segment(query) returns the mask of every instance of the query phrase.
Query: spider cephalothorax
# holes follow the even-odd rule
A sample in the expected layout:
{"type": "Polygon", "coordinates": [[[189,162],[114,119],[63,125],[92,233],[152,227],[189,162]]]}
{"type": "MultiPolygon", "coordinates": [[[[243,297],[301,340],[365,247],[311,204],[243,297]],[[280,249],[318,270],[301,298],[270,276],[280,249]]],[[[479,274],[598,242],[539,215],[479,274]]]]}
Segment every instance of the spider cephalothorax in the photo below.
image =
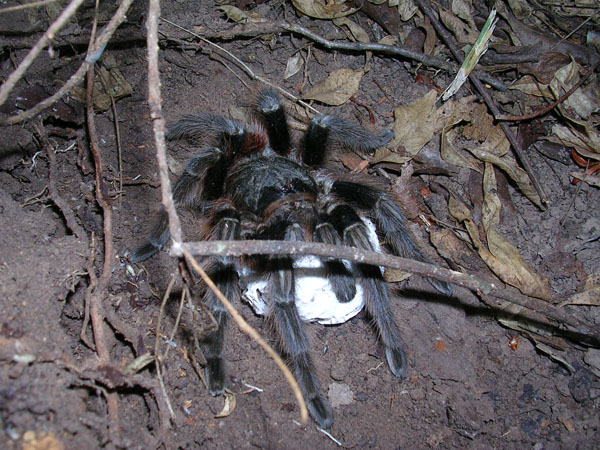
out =
{"type": "MultiPolygon", "coordinates": [[[[424,261],[425,257],[415,242],[400,208],[389,194],[380,189],[346,177],[327,174],[320,170],[329,147],[334,145],[359,151],[372,151],[388,143],[394,135],[390,130],[375,135],[336,116],[320,115],[311,121],[301,146],[296,151],[292,146],[282,102],[272,90],[264,90],[258,98],[258,115],[262,124],[241,124],[234,120],[199,112],[183,118],[170,127],[166,137],[171,140],[186,138],[203,145],[209,142],[214,146],[204,147],[188,162],[184,172],[174,184],[173,193],[176,206],[193,209],[209,225],[206,240],[272,239],[294,241],[312,241],[374,250],[380,246],[365,217],[369,217],[382,237],[381,241],[393,254],[424,261]]],[[[281,350],[287,357],[302,390],[312,417],[323,427],[331,426],[333,418],[331,407],[321,392],[310,355],[310,346],[297,305],[297,258],[274,256],[253,259],[253,270],[258,270],[267,281],[262,295],[266,301],[266,311],[278,334],[281,350]]],[[[331,290],[340,303],[348,303],[359,294],[378,333],[391,371],[398,377],[405,376],[407,365],[399,329],[394,320],[388,289],[379,267],[332,260],[322,261],[331,290]]],[[[209,289],[203,298],[220,326],[205,339],[206,377],[211,394],[223,392],[225,379],[222,351],[227,315],[218,300],[209,289]]],[[[246,263],[234,258],[215,258],[210,266],[210,275],[222,292],[233,302],[242,297],[239,279],[246,263]]],[[[143,261],[161,249],[169,239],[166,214],[163,210],[157,225],[149,240],[131,255],[132,262],[143,261]]],[[[443,293],[450,294],[452,289],[444,283],[432,280],[432,284],[443,293]]]]}

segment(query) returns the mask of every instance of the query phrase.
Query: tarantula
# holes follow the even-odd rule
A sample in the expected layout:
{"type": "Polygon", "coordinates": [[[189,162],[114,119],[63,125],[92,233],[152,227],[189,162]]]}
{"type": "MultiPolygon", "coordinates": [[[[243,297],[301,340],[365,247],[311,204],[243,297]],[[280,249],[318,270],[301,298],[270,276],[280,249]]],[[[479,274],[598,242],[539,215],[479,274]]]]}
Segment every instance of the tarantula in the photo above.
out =
{"type": "MultiPolygon", "coordinates": [[[[184,172],[174,184],[173,195],[176,207],[194,210],[207,224],[206,240],[271,239],[293,241],[312,241],[371,250],[380,248],[368,227],[365,215],[374,222],[385,246],[395,255],[426,261],[425,257],[415,242],[401,209],[389,193],[353,178],[328,174],[322,167],[329,148],[334,145],[362,152],[371,152],[389,142],[394,137],[391,129],[375,134],[334,115],[318,115],[310,123],[302,144],[297,149],[293,148],[282,102],[271,89],[259,93],[257,105],[258,121],[243,124],[231,119],[201,112],[186,116],[170,126],[166,136],[168,140],[188,139],[204,145],[209,140],[214,146],[204,147],[188,162],[184,172]]],[[[322,393],[313,366],[309,342],[296,303],[296,257],[264,256],[250,259],[223,257],[213,259],[208,273],[221,291],[233,302],[242,298],[240,278],[249,265],[267,278],[267,286],[263,295],[267,303],[268,315],[278,335],[282,353],[287,356],[314,420],[322,427],[330,427],[333,422],[332,408],[322,393]]],[[[400,331],[394,320],[389,292],[380,267],[329,259],[322,262],[331,288],[341,304],[353,300],[360,289],[368,313],[379,335],[390,369],[396,377],[406,375],[407,363],[400,331]]],[[[214,396],[223,392],[225,379],[223,352],[224,333],[227,317],[225,309],[211,291],[207,289],[203,299],[217,321],[218,329],[210,333],[205,339],[206,379],[210,391],[214,396]]],[[[157,225],[147,242],[133,252],[130,258],[132,262],[141,262],[159,251],[169,239],[166,211],[162,210],[157,225]]],[[[441,292],[451,296],[451,287],[443,282],[429,280],[441,292]]]]}

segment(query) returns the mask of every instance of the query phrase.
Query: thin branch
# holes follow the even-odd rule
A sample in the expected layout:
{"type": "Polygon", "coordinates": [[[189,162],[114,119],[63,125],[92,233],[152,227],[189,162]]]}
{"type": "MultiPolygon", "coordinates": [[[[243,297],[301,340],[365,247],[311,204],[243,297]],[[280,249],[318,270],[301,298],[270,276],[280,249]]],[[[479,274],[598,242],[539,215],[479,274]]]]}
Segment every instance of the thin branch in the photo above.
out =
{"type": "Polygon", "coordinates": [[[544,115],[563,102],[579,88],[600,65],[600,61],[597,61],[585,74],[578,82],[554,102],[541,109],[529,114],[519,116],[509,115],[501,115],[496,117],[497,120],[502,121],[520,121],[529,120],[544,115]]]}
{"type": "Polygon", "coordinates": [[[265,255],[313,255],[397,269],[455,284],[483,294],[496,297],[521,306],[529,310],[546,316],[561,324],[569,325],[571,332],[592,338],[600,343],[600,333],[593,327],[566,315],[545,301],[523,295],[516,292],[507,290],[503,285],[481,279],[472,275],[446,269],[430,264],[386,254],[363,250],[357,248],[310,242],[298,242],[262,240],[260,241],[213,241],[184,243],[185,252],[197,256],[228,256],[265,255]]]}
{"type": "MultiPolygon", "coordinates": [[[[80,67],[58,91],[50,97],[31,108],[16,115],[0,121],[0,125],[5,125],[17,123],[31,118],[53,104],[61,98],[77,84],[82,81],[90,66],[94,64],[101,56],[108,42],[120,24],[125,20],[127,12],[134,0],[123,0],[116,12],[89,49],[86,58],[80,67]]],[[[4,89],[8,82],[7,80],[0,89],[0,93],[4,89]]],[[[13,86],[12,85],[5,95],[8,95],[13,86]]],[[[0,102],[1,105],[6,99],[2,99],[0,102]]],[[[9,79],[13,77],[15,70],[9,79]]]]}
{"type": "MultiPolygon", "coordinates": [[[[362,52],[369,51],[380,54],[396,56],[420,62],[426,66],[439,68],[453,74],[458,72],[459,67],[453,64],[428,56],[423,53],[413,51],[402,47],[375,43],[351,42],[336,42],[328,40],[315,33],[301,26],[284,22],[278,25],[282,28],[293,33],[301,35],[331,50],[339,50],[357,52],[362,52]]],[[[503,83],[487,74],[481,72],[477,72],[480,78],[498,90],[506,92],[507,88],[503,83]]]]}
{"type": "Polygon", "coordinates": [[[78,239],[83,240],[87,240],[87,235],[83,228],[78,223],[72,210],[66,201],[60,195],[56,186],[56,157],[54,149],[49,140],[41,120],[33,122],[35,133],[42,144],[47,154],[49,163],[48,186],[48,196],[60,211],[65,219],[67,227],[73,232],[78,239]]]}
{"type": "MultiPolygon", "coordinates": [[[[95,168],[95,182],[96,199],[103,211],[104,251],[104,265],[96,286],[90,293],[87,303],[89,303],[95,346],[101,363],[108,365],[110,361],[110,354],[106,342],[102,301],[111,278],[114,255],[112,238],[113,234],[112,225],[112,209],[109,203],[102,175],[102,164],[98,144],[99,140],[96,132],[93,102],[93,93],[95,80],[94,67],[92,64],[87,74],[86,107],[87,125],[91,151],[93,156],[95,168]]],[[[116,392],[110,392],[106,395],[109,420],[109,435],[118,442],[120,438],[120,425],[119,418],[118,397],[116,392]]],[[[96,9],[88,53],[94,48],[94,44],[98,13],[98,0],[96,0],[96,9]]]]}
{"type": "Polygon", "coordinates": [[[300,407],[301,419],[302,423],[306,423],[308,419],[308,411],[303,397],[297,382],[292,374],[281,358],[266,342],[254,328],[249,325],[230,302],[221,292],[188,250],[184,245],[183,249],[185,260],[200,276],[221,302],[241,330],[257,342],[275,362],[284,375],[293,392],[300,407]]]}
{"type": "MultiPolygon", "coordinates": [[[[538,179],[526,153],[523,150],[512,131],[506,122],[500,122],[500,126],[514,150],[521,164],[527,173],[536,191],[540,198],[540,202],[545,210],[548,203],[547,197],[538,179]]],[[[426,0],[414,0],[420,9],[428,16],[437,33],[438,33],[457,61],[462,64],[464,58],[455,44],[451,35],[444,27],[438,19],[435,13],[428,4],[426,0]]],[[[481,96],[492,114],[496,118],[502,115],[486,88],[482,84],[477,73],[471,72],[469,79],[481,96]]]]}
{"type": "Polygon", "coordinates": [[[161,323],[166,303],[169,297],[174,284],[176,280],[175,275],[172,275],[171,279],[164,294],[159,311],[155,333],[155,343],[154,347],[155,365],[160,387],[169,411],[170,416],[173,421],[176,417],[171,404],[164,384],[161,367],[161,360],[159,348],[161,323]]]}
{"type": "Polygon", "coordinates": [[[256,80],[261,82],[276,90],[289,99],[309,109],[316,114],[321,114],[319,111],[307,103],[280,87],[274,84],[267,79],[255,74],[250,67],[230,52],[202,36],[161,17],[160,19],[174,27],[186,32],[229,56],[252,80],[256,80]]]}
{"type": "MultiPolygon", "coordinates": [[[[122,149],[120,133],[119,118],[116,105],[115,99],[111,92],[108,82],[104,77],[103,73],[100,70],[98,73],[102,86],[108,96],[109,95],[111,102],[111,107],[113,114],[113,118],[115,131],[115,135],[117,150],[118,159],[119,181],[119,192],[123,192],[123,178],[122,155],[122,149]]],[[[122,202],[122,197],[120,194],[119,199],[119,209],[121,208],[122,202]]]]}
{"type": "Polygon", "coordinates": [[[9,94],[16,84],[21,78],[49,41],[53,39],[55,35],[65,24],[76,11],[84,0],[72,0],[69,4],[50,26],[27,55],[18,67],[13,71],[9,77],[0,88],[0,106],[7,100],[9,94]]]}
{"type": "Polygon", "coordinates": [[[47,5],[46,4],[54,3],[58,0],[42,0],[40,1],[34,2],[16,6],[8,7],[0,9],[0,14],[10,13],[30,8],[47,5]]]}

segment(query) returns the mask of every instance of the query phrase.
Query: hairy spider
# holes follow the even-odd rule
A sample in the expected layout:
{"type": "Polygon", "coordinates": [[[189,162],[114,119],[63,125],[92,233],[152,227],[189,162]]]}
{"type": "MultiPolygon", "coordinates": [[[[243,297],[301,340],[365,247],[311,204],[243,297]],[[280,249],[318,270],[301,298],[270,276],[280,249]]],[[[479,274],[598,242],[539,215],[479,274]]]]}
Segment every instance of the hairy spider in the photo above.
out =
{"type": "MultiPolygon", "coordinates": [[[[394,135],[390,129],[375,135],[334,115],[321,115],[312,119],[301,146],[293,150],[282,102],[272,90],[265,90],[258,96],[258,121],[245,124],[219,116],[200,112],[184,117],[170,126],[166,136],[170,140],[186,138],[203,145],[210,141],[214,146],[204,147],[188,162],[184,172],[174,184],[173,195],[177,207],[193,209],[208,225],[204,238],[217,240],[264,239],[308,241],[350,246],[368,250],[379,250],[377,236],[369,227],[374,223],[381,236],[381,241],[393,254],[423,261],[427,260],[414,240],[399,206],[389,194],[378,188],[348,176],[330,174],[321,168],[329,148],[335,146],[369,153],[389,142],[394,135]]],[[[209,274],[221,291],[233,302],[243,297],[240,281],[250,266],[267,280],[262,293],[268,314],[278,335],[282,353],[288,357],[313,418],[321,427],[330,427],[333,422],[332,408],[322,393],[313,366],[309,342],[296,301],[298,295],[298,258],[276,256],[241,259],[220,257],[212,259],[209,274]]],[[[390,369],[395,376],[404,377],[407,365],[402,338],[393,316],[389,292],[380,267],[363,264],[354,264],[330,259],[322,261],[330,287],[341,305],[355,300],[361,290],[360,307],[364,304],[380,337],[390,369]]],[[[223,392],[225,382],[223,352],[224,333],[227,317],[225,309],[211,291],[206,290],[204,300],[220,326],[205,339],[206,377],[211,394],[216,395],[223,392]]],[[[130,258],[134,262],[143,261],[161,249],[169,238],[166,213],[164,209],[152,234],[146,243],[134,251],[130,258]]],[[[440,292],[450,295],[452,290],[446,283],[429,280],[440,292]]]]}

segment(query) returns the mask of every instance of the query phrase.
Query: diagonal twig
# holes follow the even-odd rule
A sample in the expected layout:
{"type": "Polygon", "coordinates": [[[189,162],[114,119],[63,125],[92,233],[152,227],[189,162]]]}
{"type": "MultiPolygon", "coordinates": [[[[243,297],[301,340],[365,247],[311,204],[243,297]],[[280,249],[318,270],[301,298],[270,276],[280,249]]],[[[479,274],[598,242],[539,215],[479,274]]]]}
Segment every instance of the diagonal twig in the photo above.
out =
{"type": "Polygon", "coordinates": [[[578,82],[552,103],[543,108],[528,114],[519,116],[509,115],[501,115],[496,117],[497,120],[502,121],[520,121],[529,120],[544,115],[563,102],[579,88],[600,65],[600,61],[598,61],[584,74],[578,82]]]}
{"type": "Polygon", "coordinates": [[[85,0],[72,0],[69,4],[50,26],[15,70],[11,74],[5,82],[0,87],[0,105],[4,104],[8,96],[11,91],[43,49],[53,38],[56,33],[62,28],[83,2],[85,0]]]}
{"type": "MultiPolygon", "coordinates": [[[[30,119],[60,99],[78,83],[82,81],[90,66],[94,64],[101,56],[108,42],[119,25],[125,20],[127,12],[134,0],[123,0],[117,10],[100,34],[94,41],[93,46],[88,49],[87,55],[84,61],[79,68],[57,92],[28,110],[22,112],[16,115],[0,120],[0,125],[14,124],[24,120],[30,119]]],[[[12,78],[16,71],[11,74],[7,81],[0,87],[0,105],[7,99],[3,99],[1,95],[6,86],[7,91],[5,96],[10,92],[22,74],[13,81],[11,86],[8,83],[12,78]]]]}
{"type": "MultiPolygon", "coordinates": [[[[500,122],[499,124],[511,145],[521,164],[527,173],[534,187],[540,198],[540,201],[544,208],[548,203],[547,197],[538,179],[526,153],[523,150],[509,126],[506,122],[500,122]]],[[[459,50],[455,44],[451,35],[444,27],[438,19],[435,13],[426,0],[414,0],[420,9],[428,16],[437,33],[438,33],[457,61],[462,64],[463,58],[459,50]]],[[[494,117],[497,118],[502,115],[498,108],[476,73],[472,72],[468,77],[472,84],[479,93],[494,117]]]]}
{"type": "MultiPolygon", "coordinates": [[[[301,35],[323,46],[328,49],[358,52],[370,51],[375,53],[387,55],[398,56],[419,62],[427,66],[441,69],[453,74],[457,73],[459,68],[455,65],[429,56],[425,54],[407,49],[403,47],[374,43],[352,42],[336,42],[328,40],[313,32],[301,26],[284,22],[279,24],[279,27],[293,33],[301,35]]],[[[491,86],[501,91],[506,91],[507,87],[503,83],[487,74],[478,71],[478,76],[491,86]]]]}

